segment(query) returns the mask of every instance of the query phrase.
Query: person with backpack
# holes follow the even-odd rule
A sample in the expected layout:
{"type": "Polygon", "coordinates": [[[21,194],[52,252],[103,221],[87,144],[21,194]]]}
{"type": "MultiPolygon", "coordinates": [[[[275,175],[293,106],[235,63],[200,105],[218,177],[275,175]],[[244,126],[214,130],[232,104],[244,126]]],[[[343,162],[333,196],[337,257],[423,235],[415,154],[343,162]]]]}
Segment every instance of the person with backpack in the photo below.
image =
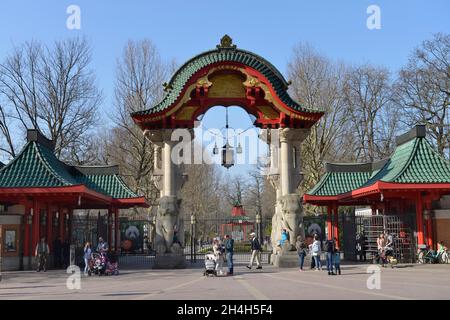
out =
{"type": "Polygon", "coordinates": [[[251,247],[252,253],[249,265],[246,267],[249,269],[251,269],[253,265],[253,263],[256,259],[257,267],[256,269],[262,269],[260,254],[261,252],[261,246],[254,232],[253,231],[250,235],[251,239],[251,247]]]}
{"type": "Polygon", "coordinates": [[[317,271],[322,270],[321,261],[320,256],[321,258],[321,242],[318,235],[316,235],[315,234],[314,241],[311,246],[312,257],[313,257],[315,264],[315,270],[317,271]]]}
{"type": "Polygon", "coordinates": [[[46,241],[45,242],[45,237],[41,237],[41,238],[40,242],[36,245],[35,252],[36,259],[37,263],[37,270],[35,271],[40,272],[41,268],[45,273],[47,270],[47,263],[48,255],[50,254],[50,250],[48,245],[46,241]]]}
{"type": "Polygon", "coordinates": [[[326,241],[326,259],[328,275],[335,275],[335,273],[333,271],[333,259],[335,251],[335,243],[334,239],[331,239],[326,241]]]}
{"type": "Polygon", "coordinates": [[[230,235],[227,234],[225,237],[225,246],[226,258],[228,270],[227,276],[232,276],[234,271],[233,257],[234,251],[234,239],[231,238],[230,235]]]}
{"type": "Polygon", "coordinates": [[[296,246],[297,252],[299,256],[299,267],[300,271],[303,271],[304,260],[306,256],[307,252],[306,247],[307,247],[305,242],[300,235],[297,237],[296,246]]]}

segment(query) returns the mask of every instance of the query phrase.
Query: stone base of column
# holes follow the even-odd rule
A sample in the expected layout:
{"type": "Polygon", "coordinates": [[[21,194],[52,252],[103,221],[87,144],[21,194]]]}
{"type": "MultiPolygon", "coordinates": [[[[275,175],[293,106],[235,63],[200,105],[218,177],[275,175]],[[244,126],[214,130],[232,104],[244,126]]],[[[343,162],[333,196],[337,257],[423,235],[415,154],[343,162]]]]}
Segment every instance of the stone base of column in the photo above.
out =
{"type": "MultiPolygon", "coordinates": [[[[284,268],[299,268],[299,257],[297,251],[290,251],[291,246],[289,244],[285,244],[282,249],[279,246],[277,252],[273,254],[272,253],[270,261],[275,267],[284,268]]],[[[307,255],[304,262],[304,267],[310,265],[311,261],[311,256],[307,255]]]]}
{"type": "Polygon", "coordinates": [[[157,254],[155,257],[153,265],[153,269],[182,269],[186,268],[186,260],[184,255],[182,254],[170,253],[166,253],[164,254],[157,254]]]}

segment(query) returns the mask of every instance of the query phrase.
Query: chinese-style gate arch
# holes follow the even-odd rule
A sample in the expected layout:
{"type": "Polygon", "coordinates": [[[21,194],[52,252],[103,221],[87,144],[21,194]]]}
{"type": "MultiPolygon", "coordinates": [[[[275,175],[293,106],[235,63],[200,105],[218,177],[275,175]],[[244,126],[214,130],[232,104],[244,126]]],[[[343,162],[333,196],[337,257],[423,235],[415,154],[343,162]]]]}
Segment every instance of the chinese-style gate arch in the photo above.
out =
{"type": "Polygon", "coordinates": [[[210,108],[217,106],[239,106],[255,117],[254,125],[264,130],[262,136],[270,144],[271,156],[270,178],[278,196],[273,223],[272,241],[278,241],[283,227],[291,231],[290,241],[295,242],[295,237],[300,231],[298,226],[301,222],[302,212],[300,197],[296,192],[298,186],[302,179],[300,155],[300,143],[307,137],[310,128],[323,116],[323,111],[308,108],[293,100],[287,92],[289,84],[278,70],[267,60],[251,52],[239,49],[233,43],[229,36],[225,35],[216,49],[199,54],[182,65],[165,87],[166,94],[162,101],[149,109],[133,113],[132,118],[155,146],[155,157],[153,179],[161,193],[160,206],[158,217],[161,227],[157,233],[161,243],[162,252],[172,251],[173,230],[167,233],[167,225],[171,225],[171,229],[176,229],[179,223],[177,195],[182,183],[181,175],[171,160],[172,151],[174,143],[170,138],[173,130],[180,128],[192,129],[203,114],[210,108]],[[168,215],[167,210],[175,214],[168,215]]]}
{"type": "Polygon", "coordinates": [[[175,73],[169,83],[165,85],[166,96],[160,103],[149,109],[131,114],[134,120],[143,130],[167,128],[193,128],[195,121],[211,107],[220,105],[225,106],[238,105],[256,117],[255,126],[262,128],[309,128],[321,118],[323,112],[306,108],[292,99],[287,92],[289,84],[278,70],[267,60],[251,52],[239,49],[233,44],[230,37],[225,35],[215,50],[208,51],[194,57],[181,66],[179,70],[175,73]]]}

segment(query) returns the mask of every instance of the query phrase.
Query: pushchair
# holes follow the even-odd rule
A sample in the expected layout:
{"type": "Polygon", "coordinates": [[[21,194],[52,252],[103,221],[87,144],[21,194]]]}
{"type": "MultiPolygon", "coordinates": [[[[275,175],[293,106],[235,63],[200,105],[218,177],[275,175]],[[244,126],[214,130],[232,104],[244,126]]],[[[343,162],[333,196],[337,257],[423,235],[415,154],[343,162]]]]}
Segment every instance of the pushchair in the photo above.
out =
{"type": "Polygon", "coordinates": [[[216,260],[214,254],[210,253],[205,255],[205,262],[204,260],[205,265],[204,276],[217,276],[216,265],[216,260]]]}
{"type": "Polygon", "coordinates": [[[111,255],[110,257],[107,257],[106,265],[105,270],[105,275],[118,275],[119,273],[118,263],[117,258],[115,255],[111,255]]]}
{"type": "Polygon", "coordinates": [[[90,276],[93,274],[99,275],[105,274],[106,267],[107,263],[107,258],[105,253],[101,253],[93,252],[91,255],[91,259],[89,260],[88,275],[90,276]]]}

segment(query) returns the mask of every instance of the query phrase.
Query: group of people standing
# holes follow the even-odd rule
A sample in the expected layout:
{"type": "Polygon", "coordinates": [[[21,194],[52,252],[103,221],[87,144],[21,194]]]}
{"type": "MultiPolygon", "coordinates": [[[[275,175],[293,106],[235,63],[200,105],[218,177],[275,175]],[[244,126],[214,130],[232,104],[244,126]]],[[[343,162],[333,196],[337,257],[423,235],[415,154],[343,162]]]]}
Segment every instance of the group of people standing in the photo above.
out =
{"type": "Polygon", "coordinates": [[[319,236],[316,233],[313,237],[313,242],[308,245],[305,239],[300,236],[297,237],[296,245],[297,252],[299,256],[299,267],[300,271],[304,271],[304,262],[307,255],[310,254],[311,256],[311,269],[315,269],[317,271],[322,270],[322,265],[321,261],[322,249],[324,248],[326,255],[326,263],[328,275],[332,275],[341,274],[340,261],[340,253],[339,249],[337,245],[338,242],[336,238],[331,239],[326,241],[324,246],[323,246],[319,236]]]}
{"type": "MultiPolygon", "coordinates": [[[[228,270],[226,273],[227,276],[232,276],[234,273],[234,263],[233,259],[234,251],[234,240],[229,234],[225,235],[223,244],[219,237],[215,238],[212,246],[215,259],[216,267],[216,271],[218,275],[223,275],[223,265],[226,260],[228,270]]],[[[250,233],[250,238],[251,256],[249,264],[246,266],[248,269],[252,269],[254,263],[256,263],[256,269],[262,269],[261,258],[261,253],[262,249],[261,245],[254,232],[250,233]]]]}
{"type": "Polygon", "coordinates": [[[225,274],[228,276],[232,276],[234,272],[233,253],[234,255],[234,241],[229,235],[225,235],[223,243],[221,241],[219,237],[213,240],[213,251],[215,259],[216,265],[216,270],[217,274],[222,275],[223,273],[223,264],[225,260],[227,263],[228,272],[225,274]]]}

